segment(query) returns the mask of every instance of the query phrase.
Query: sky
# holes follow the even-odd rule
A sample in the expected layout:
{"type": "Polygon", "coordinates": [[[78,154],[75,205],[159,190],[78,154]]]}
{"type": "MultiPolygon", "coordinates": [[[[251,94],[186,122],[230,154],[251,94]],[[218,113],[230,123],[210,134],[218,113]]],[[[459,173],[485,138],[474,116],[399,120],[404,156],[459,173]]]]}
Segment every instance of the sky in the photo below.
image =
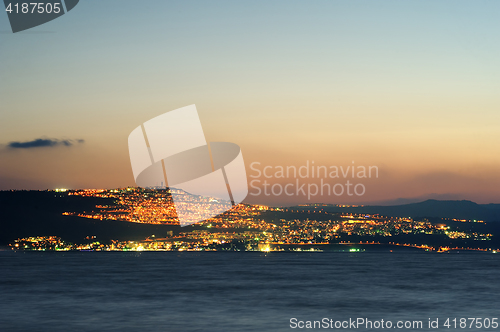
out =
{"type": "MultiPolygon", "coordinates": [[[[316,165],[345,167],[353,165],[378,166],[378,178],[350,180],[365,185],[364,195],[317,195],[311,198],[300,195],[257,195],[253,188],[244,202],[283,205],[314,202],[364,204],[416,201],[430,198],[471,200],[481,203],[500,203],[500,60],[499,1],[237,1],[174,1],[82,0],[71,12],[43,25],[15,34],[11,32],[6,13],[0,15],[0,189],[113,188],[135,185],[128,154],[127,138],[131,131],[142,123],[165,112],[193,104],[197,107],[207,141],[224,141],[236,143],[241,147],[249,181],[259,179],[249,165],[299,167],[314,161],[316,165]]],[[[269,183],[284,186],[297,180],[270,178],[269,183]]],[[[319,179],[299,179],[304,183],[318,183],[319,179]]],[[[329,181],[345,183],[345,179],[325,179],[329,181]]]]}

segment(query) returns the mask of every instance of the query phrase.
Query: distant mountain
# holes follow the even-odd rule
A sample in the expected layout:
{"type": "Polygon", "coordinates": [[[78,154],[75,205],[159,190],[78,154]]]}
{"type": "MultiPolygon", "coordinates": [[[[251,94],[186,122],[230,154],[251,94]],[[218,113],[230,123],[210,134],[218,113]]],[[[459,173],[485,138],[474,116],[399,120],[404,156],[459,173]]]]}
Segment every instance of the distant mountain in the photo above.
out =
{"type": "MultiPolygon", "coordinates": [[[[391,206],[369,206],[347,207],[341,207],[333,205],[322,206],[323,210],[334,212],[363,213],[372,214],[377,213],[381,215],[399,217],[410,217],[414,218],[427,217],[452,218],[458,219],[479,220],[494,222],[500,222],[500,204],[478,204],[474,202],[466,200],[435,200],[431,199],[422,202],[391,206]]],[[[313,209],[313,204],[306,206],[299,206],[294,208],[301,209],[313,209]]]]}

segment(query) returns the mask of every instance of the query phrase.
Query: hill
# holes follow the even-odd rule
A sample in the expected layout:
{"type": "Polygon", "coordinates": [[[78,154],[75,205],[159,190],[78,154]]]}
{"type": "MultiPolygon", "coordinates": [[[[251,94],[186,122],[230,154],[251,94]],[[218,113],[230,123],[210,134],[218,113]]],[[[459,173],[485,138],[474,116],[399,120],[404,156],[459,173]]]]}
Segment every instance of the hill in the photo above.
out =
{"type": "Polygon", "coordinates": [[[143,224],[111,220],[96,220],[71,216],[63,216],[62,212],[73,211],[77,212],[90,211],[98,204],[113,204],[113,199],[86,197],[69,196],[65,193],[57,193],[53,191],[0,191],[0,246],[4,246],[15,239],[33,236],[58,236],[68,241],[76,243],[85,243],[87,236],[96,237],[93,241],[99,241],[107,243],[111,240],[141,240],[153,234],[160,237],[165,237],[170,230],[179,230],[179,226],[143,224]]]}
{"type": "MultiPolygon", "coordinates": [[[[363,213],[372,214],[378,214],[386,216],[420,218],[427,217],[475,220],[481,220],[491,222],[500,222],[500,204],[478,204],[474,202],[466,200],[434,200],[430,199],[422,202],[391,206],[357,206],[343,207],[335,205],[320,206],[323,210],[331,212],[363,213]]],[[[315,208],[316,204],[293,207],[299,209],[310,209],[315,208]]]]}

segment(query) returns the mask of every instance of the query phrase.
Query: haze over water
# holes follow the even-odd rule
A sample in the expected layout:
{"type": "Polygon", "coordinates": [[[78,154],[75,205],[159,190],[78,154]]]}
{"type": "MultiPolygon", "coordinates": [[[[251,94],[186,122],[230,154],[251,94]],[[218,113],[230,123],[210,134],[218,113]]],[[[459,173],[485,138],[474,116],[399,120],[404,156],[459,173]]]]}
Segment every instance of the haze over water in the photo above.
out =
{"type": "Polygon", "coordinates": [[[337,320],[361,317],[376,320],[423,320],[425,332],[428,318],[478,317],[491,318],[498,316],[500,285],[497,278],[500,272],[499,256],[494,254],[468,253],[441,254],[420,252],[308,253],[237,253],[153,252],[131,253],[80,252],[60,253],[4,252],[0,253],[0,292],[2,296],[0,303],[0,325],[4,331],[284,331],[290,330],[290,318],[294,317],[300,320],[320,320],[325,317],[337,320]]]}

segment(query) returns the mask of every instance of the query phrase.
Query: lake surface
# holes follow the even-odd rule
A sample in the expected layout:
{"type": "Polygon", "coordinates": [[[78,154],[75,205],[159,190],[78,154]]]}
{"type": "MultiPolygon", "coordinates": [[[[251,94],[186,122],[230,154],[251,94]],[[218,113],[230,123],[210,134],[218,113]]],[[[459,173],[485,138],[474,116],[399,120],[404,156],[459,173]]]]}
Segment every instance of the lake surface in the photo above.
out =
{"type": "MultiPolygon", "coordinates": [[[[423,321],[422,331],[427,331],[428,318],[439,318],[440,330],[453,330],[442,326],[447,317],[500,318],[500,254],[472,253],[439,254],[422,252],[336,253],[331,252],[309,253],[270,252],[266,254],[255,252],[55,252],[15,252],[1,251],[0,259],[0,331],[276,331],[309,330],[290,327],[290,319],[295,317],[299,321],[312,321],[327,318],[336,321],[361,318],[388,321],[423,321]]],[[[384,330],[360,326],[359,331],[384,330]]]]}

